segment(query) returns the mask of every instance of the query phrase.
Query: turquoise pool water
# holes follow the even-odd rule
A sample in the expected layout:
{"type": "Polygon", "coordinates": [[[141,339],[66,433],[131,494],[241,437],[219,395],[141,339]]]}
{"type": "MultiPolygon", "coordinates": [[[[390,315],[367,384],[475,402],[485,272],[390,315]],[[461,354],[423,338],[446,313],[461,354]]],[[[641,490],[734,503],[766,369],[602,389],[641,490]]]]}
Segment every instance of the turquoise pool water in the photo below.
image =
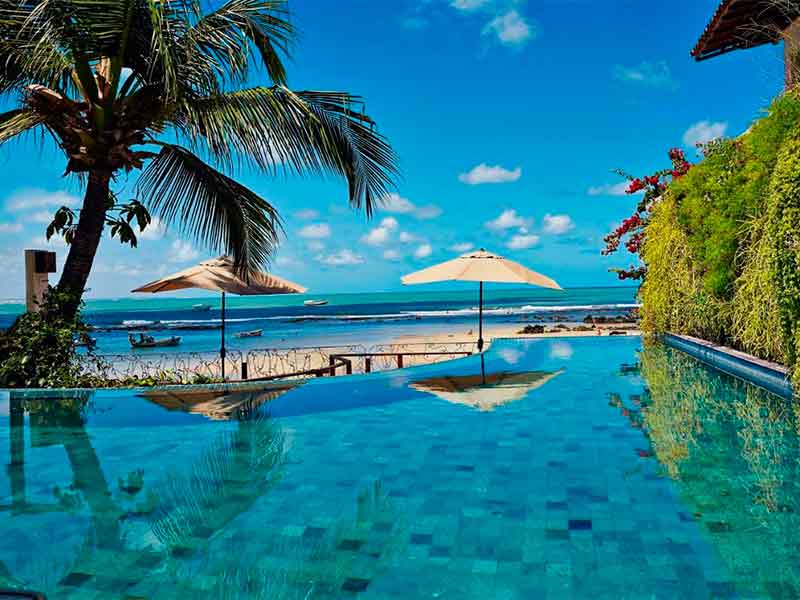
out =
{"type": "Polygon", "coordinates": [[[297,387],[217,396],[207,393],[138,395],[132,392],[100,392],[56,398],[0,394],[0,573],[0,587],[37,590],[52,598],[287,598],[796,598],[800,592],[799,414],[791,403],[704,367],[676,351],[659,346],[643,348],[637,338],[498,341],[484,359],[482,385],[480,357],[406,371],[313,381],[297,387]]]}

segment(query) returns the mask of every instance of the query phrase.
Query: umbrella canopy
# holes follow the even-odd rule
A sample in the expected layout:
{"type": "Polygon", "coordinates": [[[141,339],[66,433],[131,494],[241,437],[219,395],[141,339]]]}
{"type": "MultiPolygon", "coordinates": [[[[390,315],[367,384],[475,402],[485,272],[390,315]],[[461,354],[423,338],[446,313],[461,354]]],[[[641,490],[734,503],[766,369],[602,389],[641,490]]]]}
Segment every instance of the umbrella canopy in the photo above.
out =
{"type": "Polygon", "coordinates": [[[226,293],[232,293],[238,295],[259,295],[305,293],[307,288],[268,273],[260,272],[251,274],[247,281],[234,274],[233,262],[230,258],[223,256],[202,262],[197,265],[137,288],[132,292],[139,293],[154,293],[193,288],[197,288],[226,293]]]}
{"type": "Polygon", "coordinates": [[[400,278],[403,284],[410,285],[449,281],[472,281],[479,282],[479,329],[478,350],[482,351],[484,342],[482,334],[483,299],[483,282],[527,284],[557,290],[562,289],[556,281],[499,255],[481,249],[477,251],[466,253],[456,258],[410,274],[400,278]]]}
{"type": "Polygon", "coordinates": [[[412,383],[410,387],[417,390],[430,393],[448,402],[465,405],[481,411],[488,411],[526,397],[529,393],[541,387],[565,371],[562,369],[554,372],[538,371],[515,373],[503,372],[485,375],[447,376],[430,378],[412,383]]]}
{"type": "Polygon", "coordinates": [[[221,313],[221,345],[220,350],[222,378],[225,379],[225,293],[232,293],[238,295],[263,295],[305,293],[308,289],[297,284],[268,273],[262,272],[251,273],[246,281],[234,273],[234,262],[228,257],[223,256],[205,261],[197,265],[132,290],[135,293],[155,293],[195,288],[221,292],[222,296],[221,313]]]}
{"type": "Polygon", "coordinates": [[[562,289],[556,281],[501,256],[481,249],[477,251],[467,253],[456,258],[402,277],[403,284],[409,285],[448,281],[464,281],[529,284],[556,290],[562,289]]]}

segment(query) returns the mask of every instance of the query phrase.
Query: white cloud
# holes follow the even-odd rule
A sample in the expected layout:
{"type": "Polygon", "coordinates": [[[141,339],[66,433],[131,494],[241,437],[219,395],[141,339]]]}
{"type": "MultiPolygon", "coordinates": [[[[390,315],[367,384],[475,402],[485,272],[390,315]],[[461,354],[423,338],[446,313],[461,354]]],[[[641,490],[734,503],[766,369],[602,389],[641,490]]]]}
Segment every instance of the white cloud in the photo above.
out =
{"type": "Polygon", "coordinates": [[[569,215],[552,215],[548,213],[543,217],[543,226],[542,228],[545,233],[558,235],[566,233],[574,228],[574,223],[569,215]]]}
{"type": "Polygon", "coordinates": [[[504,211],[495,219],[490,221],[485,224],[488,229],[496,231],[502,231],[513,228],[530,227],[531,221],[518,215],[515,209],[509,209],[504,211]]]}
{"type": "Polygon", "coordinates": [[[414,252],[414,257],[417,259],[423,259],[428,257],[432,254],[433,250],[431,244],[426,243],[419,246],[414,252]]]}
{"type": "Polygon", "coordinates": [[[416,207],[412,202],[396,193],[388,193],[379,201],[378,205],[380,209],[386,212],[402,214],[408,214],[413,212],[416,207]]]}
{"type": "Polygon", "coordinates": [[[706,120],[695,123],[687,129],[682,138],[685,146],[692,147],[710,142],[715,139],[720,138],[725,136],[728,126],[728,122],[712,122],[706,120]]]}
{"type": "Polygon", "coordinates": [[[51,223],[53,219],[54,213],[47,210],[41,210],[25,215],[23,219],[27,222],[43,224],[47,224],[51,223]]]}
{"type": "Polygon", "coordinates": [[[387,217],[383,219],[378,227],[374,228],[361,238],[362,242],[372,246],[379,246],[389,241],[391,234],[391,232],[397,229],[399,225],[397,220],[393,217],[387,217]]]}
{"type": "Polygon", "coordinates": [[[18,233],[22,231],[23,227],[20,223],[6,222],[0,222],[0,233],[18,233]]]}
{"type": "Polygon", "coordinates": [[[35,188],[31,189],[24,189],[14,193],[6,202],[6,209],[16,211],[25,211],[50,207],[71,206],[79,205],[80,199],[64,191],[59,191],[51,192],[46,190],[35,188]]]}
{"type": "Polygon", "coordinates": [[[637,66],[627,67],[620,65],[616,65],[613,70],[613,77],[617,80],[655,88],[673,88],[677,86],[672,78],[671,71],[669,66],[666,61],[650,62],[644,61],[637,66]]]}
{"type": "Polygon", "coordinates": [[[417,238],[412,234],[403,230],[399,235],[398,238],[401,243],[406,244],[414,242],[417,238]]]}
{"type": "Polygon", "coordinates": [[[36,236],[32,238],[30,243],[34,246],[55,247],[59,247],[66,248],[68,245],[62,236],[55,234],[48,240],[45,235],[36,236]]]}
{"type": "Polygon", "coordinates": [[[487,5],[492,0],[451,0],[450,5],[458,10],[469,12],[477,10],[487,5]]]}
{"type": "Polygon", "coordinates": [[[560,341],[556,341],[551,344],[549,354],[550,358],[568,360],[572,358],[574,352],[572,346],[568,342],[560,341]]]}
{"type": "Polygon", "coordinates": [[[197,259],[199,255],[199,253],[189,242],[181,240],[174,240],[171,246],[169,257],[169,261],[175,263],[188,262],[197,259]]]}
{"type": "Polygon", "coordinates": [[[137,232],[137,236],[139,239],[150,240],[157,240],[161,239],[166,235],[167,229],[165,224],[157,217],[153,217],[150,224],[148,226],[143,232],[137,232]]]}
{"type": "Polygon", "coordinates": [[[309,250],[313,251],[318,252],[322,251],[325,247],[325,245],[322,241],[318,240],[310,240],[306,245],[309,250]]]}
{"type": "Polygon", "coordinates": [[[297,266],[301,263],[291,256],[283,255],[278,255],[275,260],[275,265],[280,267],[284,267],[297,266]]]}
{"type": "Polygon", "coordinates": [[[504,348],[498,351],[498,355],[509,365],[516,365],[523,356],[523,352],[515,348],[507,347],[509,348],[504,348]]]}
{"type": "Polygon", "coordinates": [[[313,209],[302,209],[294,213],[295,218],[302,220],[311,220],[316,219],[319,215],[318,211],[313,209]]]}
{"type": "Polygon", "coordinates": [[[490,166],[485,163],[481,163],[465,173],[461,173],[458,177],[459,181],[471,185],[514,182],[520,179],[522,172],[521,166],[511,170],[498,165],[490,166]]]}
{"type": "Polygon", "coordinates": [[[503,14],[497,16],[488,23],[487,23],[482,32],[484,36],[490,35],[496,36],[500,43],[509,46],[522,46],[533,36],[534,32],[531,26],[522,15],[515,10],[511,10],[503,14]]]}
{"type": "Polygon", "coordinates": [[[386,217],[381,221],[380,226],[385,228],[391,231],[396,230],[399,225],[398,221],[393,217],[386,217]]]}
{"type": "Polygon", "coordinates": [[[384,227],[378,227],[371,230],[361,238],[362,242],[368,245],[375,246],[381,245],[389,241],[389,235],[390,233],[388,229],[384,227]]]}
{"type": "Polygon", "coordinates": [[[520,233],[513,236],[506,245],[508,248],[517,250],[522,249],[527,249],[539,244],[540,239],[539,235],[520,233]]]}
{"type": "Polygon", "coordinates": [[[624,196],[627,194],[627,190],[630,184],[627,180],[616,184],[606,184],[590,187],[587,192],[589,196],[624,196]]]}
{"type": "Polygon", "coordinates": [[[383,257],[385,260],[394,261],[400,260],[401,257],[399,251],[392,249],[388,249],[383,253],[383,257]]]}
{"type": "Polygon", "coordinates": [[[414,215],[417,219],[424,220],[428,220],[436,218],[442,214],[443,210],[438,206],[431,204],[419,207],[415,210],[414,215]]]}
{"type": "Polygon", "coordinates": [[[302,228],[299,233],[300,236],[307,239],[322,239],[330,237],[331,233],[331,227],[326,223],[308,224],[302,228]]]}
{"type": "Polygon", "coordinates": [[[141,265],[135,265],[124,263],[110,263],[101,261],[94,265],[92,269],[93,273],[108,274],[120,274],[130,278],[135,278],[140,277],[149,272],[144,270],[141,265]]]}
{"type": "Polygon", "coordinates": [[[424,220],[436,218],[442,214],[442,209],[436,205],[430,204],[422,206],[418,206],[408,199],[403,197],[396,193],[389,193],[379,201],[378,206],[381,211],[386,212],[400,214],[410,214],[419,219],[424,220]]]}
{"type": "Polygon", "coordinates": [[[467,242],[462,243],[457,243],[451,246],[449,250],[460,253],[464,253],[469,251],[474,248],[474,244],[467,242]]]}
{"type": "Polygon", "coordinates": [[[349,249],[343,249],[338,252],[327,255],[320,255],[315,258],[318,262],[331,266],[336,266],[355,265],[364,263],[364,258],[349,249]]]}

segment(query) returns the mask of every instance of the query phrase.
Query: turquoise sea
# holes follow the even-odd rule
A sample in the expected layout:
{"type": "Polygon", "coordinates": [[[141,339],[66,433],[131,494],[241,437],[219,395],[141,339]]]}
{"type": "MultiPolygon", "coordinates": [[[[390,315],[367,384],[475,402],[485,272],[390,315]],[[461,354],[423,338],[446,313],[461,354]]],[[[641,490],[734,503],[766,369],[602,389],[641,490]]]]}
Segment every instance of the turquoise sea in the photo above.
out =
{"type": "MultiPolygon", "coordinates": [[[[230,296],[226,299],[226,346],[245,350],[267,347],[295,347],[346,344],[375,344],[400,335],[439,331],[458,323],[477,321],[477,289],[444,291],[421,291],[244,297],[230,296]],[[235,338],[235,332],[263,329],[262,337],[246,339],[235,338]],[[328,300],[326,306],[306,307],[304,300],[328,300]]],[[[174,351],[204,352],[218,349],[220,337],[220,296],[176,297],[150,295],[115,299],[92,299],[86,303],[85,318],[94,328],[99,352],[109,354],[129,352],[128,333],[146,331],[157,337],[180,335],[182,342],[174,351]],[[198,304],[210,305],[210,309],[201,311],[192,308],[198,304]]],[[[572,288],[559,292],[537,288],[514,288],[487,286],[484,297],[486,323],[508,322],[545,323],[557,320],[581,321],[588,315],[606,315],[626,313],[636,306],[636,287],[610,287],[572,288]]],[[[17,300],[0,304],[0,328],[8,326],[24,308],[17,300]]]]}

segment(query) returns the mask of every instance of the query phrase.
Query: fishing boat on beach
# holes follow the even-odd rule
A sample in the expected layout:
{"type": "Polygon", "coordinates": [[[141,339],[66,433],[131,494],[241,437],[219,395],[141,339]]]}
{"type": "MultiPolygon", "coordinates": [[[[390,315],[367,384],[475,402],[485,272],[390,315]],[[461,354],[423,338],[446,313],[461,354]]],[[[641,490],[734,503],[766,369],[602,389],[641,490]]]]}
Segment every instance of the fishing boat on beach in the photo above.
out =
{"type": "Polygon", "coordinates": [[[181,341],[181,336],[172,336],[168,338],[158,339],[148,335],[140,334],[138,338],[133,335],[129,335],[129,342],[133,349],[166,347],[173,347],[179,345],[181,341]]]}
{"type": "Polygon", "coordinates": [[[264,330],[260,329],[255,330],[240,332],[234,334],[234,337],[239,338],[246,338],[261,337],[264,330]]]}
{"type": "Polygon", "coordinates": [[[314,307],[323,306],[328,304],[328,300],[308,300],[304,301],[304,306],[310,307],[314,307]]]}

